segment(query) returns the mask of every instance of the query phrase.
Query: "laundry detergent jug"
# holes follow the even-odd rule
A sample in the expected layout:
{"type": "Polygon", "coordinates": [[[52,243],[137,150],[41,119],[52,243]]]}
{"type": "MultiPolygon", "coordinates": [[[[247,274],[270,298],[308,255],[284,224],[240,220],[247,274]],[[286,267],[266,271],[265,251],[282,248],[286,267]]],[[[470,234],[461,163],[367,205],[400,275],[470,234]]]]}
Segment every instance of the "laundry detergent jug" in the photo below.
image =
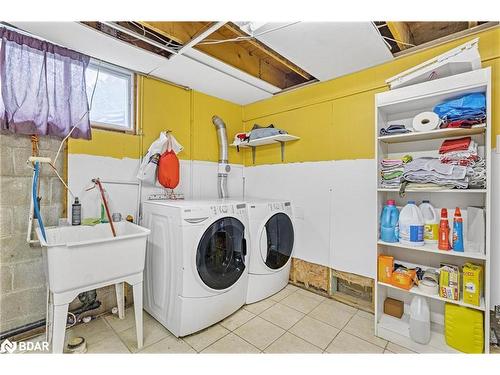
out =
{"type": "Polygon", "coordinates": [[[414,296],[411,302],[410,307],[410,312],[409,331],[411,339],[416,342],[424,345],[429,343],[431,338],[430,311],[429,306],[425,297],[419,296],[414,296]]]}
{"type": "Polygon", "coordinates": [[[419,207],[421,211],[424,221],[424,242],[427,244],[436,244],[438,241],[439,223],[439,219],[434,208],[430,203],[429,200],[423,200],[422,204],[419,207]]]}
{"type": "Polygon", "coordinates": [[[386,204],[383,209],[381,214],[380,223],[380,239],[383,241],[393,243],[399,241],[399,229],[398,225],[399,217],[399,211],[395,204],[395,200],[387,200],[386,204]]]}
{"type": "Polygon", "coordinates": [[[424,220],[421,211],[417,205],[416,207],[415,201],[408,201],[408,203],[401,211],[399,217],[399,241],[404,244],[415,246],[424,246],[424,220]]]}

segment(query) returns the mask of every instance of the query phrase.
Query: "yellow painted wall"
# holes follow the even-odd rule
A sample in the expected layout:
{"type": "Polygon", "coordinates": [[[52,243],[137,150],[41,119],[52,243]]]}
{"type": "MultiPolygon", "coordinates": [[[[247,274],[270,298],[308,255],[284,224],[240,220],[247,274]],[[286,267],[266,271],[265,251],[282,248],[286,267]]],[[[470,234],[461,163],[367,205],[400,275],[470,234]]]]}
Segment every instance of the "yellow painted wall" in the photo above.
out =
{"type": "MultiPolygon", "coordinates": [[[[211,117],[216,114],[223,118],[228,128],[228,141],[232,142],[234,134],[244,129],[249,130],[256,123],[264,126],[271,123],[301,137],[299,141],[287,143],[284,162],[290,162],[374,158],[374,94],[388,89],[384,81],[392,76],[476,37],[480,37],[479,47],[484,67],[492,66],[493,146],[497,145],[495,135],[500,134],[500,26],[483,32],[396,59],[390,62],[339,78],[311,85],[242,107],[232,103],[191,90],[187,90],[150,78],[139,78],[140,93],[139,97],[144,136],[142,150],[139,136],[94,129],[92,142],[70,139],[68,152],[119,157],[139,158],[163,129],[170,129],[185,148],[178,156],[182,159],[217,161],[218,147],[216,133],[211,122],[211,117]]],[[[281,163],[279,146],[263,146],[257,149],[256,164],[281,163]]],[[[237,152],[231,147],[229,157],[231,162],[252,165],[251,151],[237,152]]]]}
{"type": "MultiPolygon", "coordinates": [[[[387,90],[386,79],[476,37],[480,37],[479,47],[484,67],[492,66],[493,135],[500,134],[500,95],[498,91],[500,86],[500,27],[492,29],[426,50],[398,58],[390,62],[339,78],[315,84],[248,105],[243,108],[243,117],[245,130],[249,130],[256,123],[263,125],[273,124],[301,137],[299,141],[288,143],[286,149],[285,162],[374,158],[374,94],[387,90]]],[[[265,150],[257,149],[256,164],[280,163],[278,146],[268,146],[265,150]]],[[[248,150],[245,157],[245,165],[252,165],[251,154],[248,150]]],[[[496,142],[493,138],[493,148],[496,142]]]]}
{"type": "MultiPolygon", "coordinates": [[[[273,124],[277,127],[281,127],[287,130],[291,134],[301,137],[300,141],[295,141],[286,143],[285,152],[285,162],[317,161],[334,159],[334,150],[330,142],[334,138],[332,119],[332,107],[331,103],[327,102],[287,111],[273,115],[266,116],[262,121],[258,120],[254,122],[245,122],[245,129],[248,130],[256,123],[263,126],[273,124]]],[[[256,164],[281,163],[281,153],[279,145],[273,145],[261,146],[256,149],[256,164]]],[[[245,156],[245,165],[252,165],[251,152],[248,148],[242,152],[245,156]]]]}
{"type": "Polygon", "coordinates": [[[181,159],[190,159],[192,150],[190,138],[191,133],[190,129],[191,123],[191,92],[189,90],[165,83],[161,81],[149,78],[139,77],[139,101],[143,104],[138,106],[143,110],[139,115],[139,123],[142,122],[143,140],[143,153],[146,153],[151,143],[157,139],[161,131],[171,130],[173,135],[184,148],[182,152],[177,155],[181,159]]]}
{"type": "MultiPolygon", "coordinates": [[[[179,159],[191,160],[218,161],[218,143],[215,129],[210,118],[215,114],[219,115],[226,123],[229,143],[236,132],[242,132],[242,106],[191,90],[186,89],[151,78],[138,76],[138,135],[142,130],[143,138],[142,151],[141,149],[141,136],[112,131],[93,129],[91,141],[69,139],[68,152],[74,154],[86,154],[119,158],[138,158],[146,152],[152,142],[158,138],[160,131],[171,130],[178,141],[184,146],[184,150],[178,154],[179,159]]],[[[243,156],[234,149],[230,149],[229,158],[230,163],[243,163],[243,156]]]]}
{"type": "MultiPolygon", "coordinates": [[[[193,120],[191,138],[193,149],[192,160],[212,161],[217,162],[219,154],[218,151],[218,142],[216,130],[212,123],[212,116],[215,114],[222,118],[226,125],[228,138],[228,142],[231,143],[235,134],[242,131],[242,106],[219,99],[196,91],[192,91],[193,101],[193,120]]],[[[237,152],[235,148],[230,147],[228,156],[230,163],[243,164],[243,154],[237,152]]]]}
{"type": "Polygon", "coordinates": [[[117,158],[137,158],[140,153],[140,138],[137,136],[120,132],[97,129],[92,129],[92,138],[90,141],[77,139],[69,139],[68,144],[68,153],[77,154],[85,154],[97,156],[107,156],[117,158]]]}

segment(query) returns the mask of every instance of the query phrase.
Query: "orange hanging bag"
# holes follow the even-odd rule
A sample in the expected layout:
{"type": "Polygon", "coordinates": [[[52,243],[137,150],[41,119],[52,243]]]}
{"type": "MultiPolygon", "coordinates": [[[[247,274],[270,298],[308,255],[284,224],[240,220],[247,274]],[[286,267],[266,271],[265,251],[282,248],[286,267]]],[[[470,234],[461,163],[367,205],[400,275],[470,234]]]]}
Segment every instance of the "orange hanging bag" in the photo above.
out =
{"type": "Polygon", "coordinates": [[[179,161],[177,157],[175,152],[171,149],[171,141],[170,136],[167,142],[167,149],[160,157],[158,165],[157,174],[157,178],[159,183],[166,188],[173,189],[177,187],[179,183],[180,179],[180,168],[179,161]]]}

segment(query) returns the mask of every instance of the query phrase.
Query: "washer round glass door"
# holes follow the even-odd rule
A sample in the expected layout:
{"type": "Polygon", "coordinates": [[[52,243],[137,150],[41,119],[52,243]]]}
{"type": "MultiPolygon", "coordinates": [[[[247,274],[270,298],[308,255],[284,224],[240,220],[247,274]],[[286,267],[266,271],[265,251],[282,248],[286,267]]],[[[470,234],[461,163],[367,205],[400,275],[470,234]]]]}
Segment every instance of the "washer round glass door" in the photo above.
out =
{"type": "Polygon", "coordinates": [[[216,221],[209,226],[204,233],[198,245],[196,257],[196,264],[199,276],[206,285],[213,289],[220,290],[228,288],[234,284],[244,272],[245,268],[246,242],[244,235],[244,225],[237,219],[230,217],[225,217],[216,221]]]}
{"type": "Polygon", "coordinates": [[[269,218],[265,225],[265,231],[263,230],[261,234],[261,254],[266,265],[270,268],[276,270],[281,268],[286,265],[291,256],[294,242],[294,232],[292,223],[288,215],[281,213],[277,213],[269,218]]]}

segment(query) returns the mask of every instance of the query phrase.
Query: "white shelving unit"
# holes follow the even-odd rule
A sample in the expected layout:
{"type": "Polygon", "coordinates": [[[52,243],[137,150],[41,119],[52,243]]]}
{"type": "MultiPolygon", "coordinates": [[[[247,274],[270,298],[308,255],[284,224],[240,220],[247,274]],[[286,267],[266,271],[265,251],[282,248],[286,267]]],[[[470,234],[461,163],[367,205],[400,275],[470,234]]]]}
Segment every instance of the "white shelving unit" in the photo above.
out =
{"type": "Polygon", "coordinates": [[[442,263],[454,264],[460,267],[467,262],[481,264],[484,270],[483,295],[480,306],[472,306],[461,301],[448,300],[437,295],[426,295],[416,287],[406,290],[378,281],[378,274],[375,286],[375,335],[421,353],[446,352],[457,352],[447,345],[444,336],[444,303],[452,303],[482,311],[484,315],[484,352],[489,353],[490,299],[490,247],[491,163],[491,74],[490,69],[486,68],[377,94],[375,98],[375,145],[377,165],[376,181],[377,186],[377,237],[379,232],[380,215],[387,199],[394,199],[399,207],[404,206],[408,200],[414,200],[419,204],[427,198],[437,210],[443,207],[448,208],[449,217],[453,215],[452,207],[459,206],[464,214],[464,229],[467,225],[466,210],[468,206],[483,207],[485,211],[486,228],[485,253],[468,252],[466,247],[465,252],[443,251],[438,249],[436,245],[411,246],[400,243],[388,243],[375,238],[375,263],[380,254],[392,255],[396,263],[436,268],[442,263]],[[431,156],[437,157],[439,147],[445,139],[461,138],[469,135],[479,146],[479,152],[486,160],[487,183],[485,189],[406,189],[406,197],[400,197],[398,189],[380,187],[380,161],[385,158],[400,158],[408,153],[414,157],[431,156]],[[380,129],[394,123],[411,124],[411,119],[420,112],[431,111],[435,105],[445,100],[474,92],[482,92],[486,95],[487,113],[486,121],[469,129],[441,129],[419,133],[415,132],[397,135],[379,136],[380,129]],[[414,342],[409,335],[409,305],[414,295],[421,295],[427,298],[431,311],[432,338],[429,344],[423,345],[414,342]],[[405,303],[405,313],[401,319],[386,315],[383,311],[384,300],[388,297],[397,298],[405,303]]]}
{"type": "Polygon", "coordinates": [[[288,134],[279,134],[271,136],[260,138],[243,143],[238,145],[232,144],[229,146],[235,147],[239,147],[240,149],[251,148],[252,150],[252,155],[253,163],[255,164],[256,147],[267,145],[280,144],[281,150],[281,158],[282,162],[284,161],[285,145],[286,142],[295,141],[300,139],[300,137],[288,134]]]}

